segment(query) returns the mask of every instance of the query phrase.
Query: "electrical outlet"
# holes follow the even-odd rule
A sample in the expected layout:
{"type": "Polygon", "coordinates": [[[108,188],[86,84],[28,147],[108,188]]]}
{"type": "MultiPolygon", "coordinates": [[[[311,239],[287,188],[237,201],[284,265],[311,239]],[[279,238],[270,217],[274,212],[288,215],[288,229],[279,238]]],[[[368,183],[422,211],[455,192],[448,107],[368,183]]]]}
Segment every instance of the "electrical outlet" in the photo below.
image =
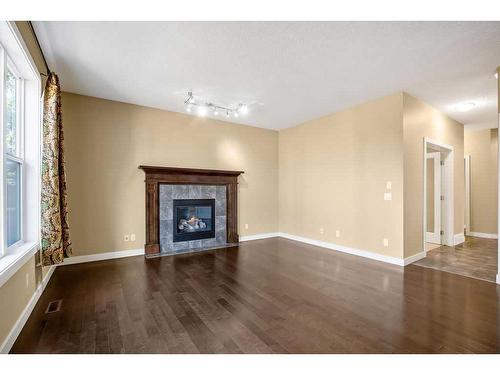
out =
{"type": "Polygon", "coordinates": [[[247,222],[245,225],[245,229],[249,229],[249,225],[247,222]]]}
{"type": "Polygon", "coordinates": [[[131,234],[130,237],[130,241],[135,241],[136,239],[136,238],[135,234],[131,234]]]}
{"type": "Polygon", "coordinates": [[[320,234],[324,234],[324,228],[320,228],[319,230],[320,234]]]}
{"type": "Polygon", "coordinates": [[[391,190],[392,188],[392,183],[391,181],[387,181],[386,184],[386,188],[387,190],[391,190]]]}
{"type": "Polygon", "coordinates": [[[384,237],[383,242],[384,247],[388,247],[389,245],[389,241],[386,237],[385,239],[384,237]]]}
{"type": "Polygon", "coordinates": [[[26,273],[26,288],[30,287],[29,286],[30,281],[30,277],[29,273],[26,273]]]}
{"type": "Polygon", "coordinates": [[[125,235],[124,236],[124,241],[126,242],[130,241],[130,238],[128,234],[127,234],[125,235]]]}
{"type": "Polygon", "coordinates": [[[340,236],[340,230],[336,230],[335,234],[338,239],[340,236]]]}

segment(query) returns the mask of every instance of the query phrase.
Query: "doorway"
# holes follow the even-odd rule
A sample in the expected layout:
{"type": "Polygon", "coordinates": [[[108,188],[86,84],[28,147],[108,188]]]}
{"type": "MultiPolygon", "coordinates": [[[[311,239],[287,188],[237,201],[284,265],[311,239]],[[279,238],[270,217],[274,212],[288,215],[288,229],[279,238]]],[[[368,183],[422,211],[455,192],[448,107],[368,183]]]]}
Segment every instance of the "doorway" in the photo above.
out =
{"type": "Polygon", "coordinates": [[[442,217],[441,213],[442,209],[442,187],[441,183],[442,179],[441,156],[441,152],[435,150],[431,145],[427,145],[426,165],[427,169],[426,178],[426,213],[427,217],[426,232],[426,244],[425,246],[427,251],[434,248],[441,246],[442,242],[442,217]]]}
{"type": "Polygon", "coordinates": [[[424,168],[423,235],[424,252],[437,248],[443,245],[454,246],[455,243],[453,227],[454,222],[453,187],[453,147],[428,138],[424,138],[424,168]]]}

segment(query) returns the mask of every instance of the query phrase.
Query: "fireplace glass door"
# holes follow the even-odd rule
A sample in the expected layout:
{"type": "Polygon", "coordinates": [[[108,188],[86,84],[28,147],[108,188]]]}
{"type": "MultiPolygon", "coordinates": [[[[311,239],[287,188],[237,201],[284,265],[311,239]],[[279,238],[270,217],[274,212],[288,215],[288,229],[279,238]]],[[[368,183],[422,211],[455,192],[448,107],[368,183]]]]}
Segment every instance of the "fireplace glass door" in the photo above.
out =
{"type": "Polygon", "coordinates": [[[188,241],[215,237],[215,199],[174,199],[173,204],[173,242],[188,241]]]}

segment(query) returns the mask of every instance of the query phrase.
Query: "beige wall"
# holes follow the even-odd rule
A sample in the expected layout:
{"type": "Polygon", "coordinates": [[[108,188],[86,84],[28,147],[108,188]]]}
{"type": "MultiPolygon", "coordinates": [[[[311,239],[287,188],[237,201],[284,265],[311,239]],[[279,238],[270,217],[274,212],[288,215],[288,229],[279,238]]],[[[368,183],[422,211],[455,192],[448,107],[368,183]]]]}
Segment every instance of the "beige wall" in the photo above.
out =
{"type": "Polygon", "coordinates": [[[144,202],[144,172],[138,169],[138,165],[151,165],[217,169],[240,170],[246,172],[239,178],[239,232],[242,236],[260,233],[276,232],[278,228],[278,132],[144,107],[73,94],[64,93],[62,99],[65,133],[69,218],[75,256],[130,249],[142,248],[144,244],[145,221],[144,202]],[[123,242],[123,235],[136,233],[136,242],[123,242]]]}
{"type": "Polygon", "coordinates": [[[497,230],[498,184],[497,186],[498,172],[497,158],[498,142],[498,129],[485,129],[485,130],[465,132],[464,143],[464,155],[470,155],[470,223],[472,232],[496,234],[497,230]]]}
{"type": "Polygon", "coordinates": [[[14,274],[0,289],[0,346],[8,335],[24,309],[33,295],[36,289],[35,262],[35,257],[32,257],[29,261],[14,274]],[[26,279],[28,276],[29,282],[27,286],[26,279]]]}
{"type": "Polygon", "coordinates": [[[404,256],[408,257],[423,251],[423,228],[422,224],[423,210],[423,143],[424,137],[428,137],[437,141],[453,146],[454,150],[454,234],[463,233],[464,211],[464,171],[463,167],[464,149],[464,130],[463,125],[443,114],[429,105],[405,93],[403,97],[404,117],[403,121],[404,137],[404,256]]]}
{"type": "Polygon", "coordinates": [[[279,147],[279,171],[280,231],[286,233],[337,244],[395,257],[401,258],[403,254],[403,160],[402,93],[366,103],[280,132],[279,147]],[[393,201],[383,201],[387,180],[392,182],[393,201]],[[383,247],[383,238],[389,238],[389,247],[383,247]],[[335,230],[340,230],[340,238],[336,237],[335,230]],[[320,228],[324,228],[324,234],[320,234],[320,228]]]}
{"type": "MultiPolygon", "coordinates": [[[[31,298],[42,279],[48,271],[49,267],[36,267],[35,255],[13,276],[6,283],[0,287],[0,345],[2,344],[18,319],[31,298]],[[26,277],[28,277],[29,282],[26,286],[26,277]]],[[[15,22],[34,61],[40,72],[45,72],[42,56],[37,46],[34,38],[26,21],[15,22]]]]}

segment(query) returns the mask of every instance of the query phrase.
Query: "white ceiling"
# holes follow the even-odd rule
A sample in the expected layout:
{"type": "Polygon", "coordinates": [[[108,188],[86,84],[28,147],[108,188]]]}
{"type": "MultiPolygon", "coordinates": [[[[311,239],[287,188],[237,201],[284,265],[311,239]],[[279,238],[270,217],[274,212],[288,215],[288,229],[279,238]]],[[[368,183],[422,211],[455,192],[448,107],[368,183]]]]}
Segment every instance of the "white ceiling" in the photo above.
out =
{"type": "Polygon", "coordinates": [[[497,127],[497,92],[494,71],[500,63],[500,22],[34,22],[35,29],[51,69],[58,73],[65,91],[185,113],[183,104],[187,91],[192,90],[195,95],[216,103],[228,106],[243,102],[249,104],[250,114],[230,121],[273,129],[282,129],[344,109],[357,104],[402,90],[435,106],[470,128],[497,127]],[[477,102],[477,108],[465,113],[458,112],[455,107],[459,102],[477,102]]]}

